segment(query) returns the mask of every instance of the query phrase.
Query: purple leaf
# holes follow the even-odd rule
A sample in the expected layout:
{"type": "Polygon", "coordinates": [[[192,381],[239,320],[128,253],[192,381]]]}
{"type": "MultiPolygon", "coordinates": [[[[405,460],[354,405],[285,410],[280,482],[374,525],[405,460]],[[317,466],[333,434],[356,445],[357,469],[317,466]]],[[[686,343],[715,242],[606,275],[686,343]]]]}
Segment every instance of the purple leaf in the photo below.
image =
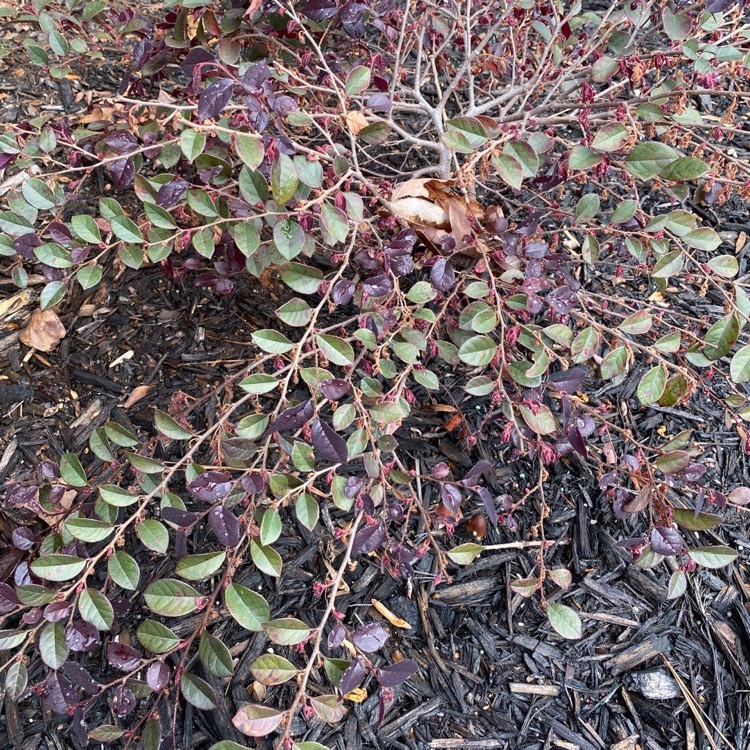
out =
{"type": "MultiPolygon", "coordinates": [[[[72,243],[72,236],[69,229],[65,225],[60,222],[51,222],[46,229],[53,241],[65,245],[72,243]]],[[[33,234],[22,235],[24,238],[35,237],[33,234]]]]}
{"type": "Polygon", "coordinates": [[[371,623],[357,629],[352,635],[351,640],[358,649],[367,653],[373,653],[380,649],[385,643],[388,637],[387,631],[378,623],[371,623]]]}
{"type": "Polygon", "coordinates": [[[364,487],[364,482],[361,477],[349,476],[346,481],[344,492],[345,496],[349,498],[354,498],[361,492],[364,487]]]}
{"type": "Polygon", "coordinates": [[[68,618],[70,611],[70,605],[66,602],[59,601],[61,602],[53,602],[48,605],[47,606],[44,611],[44,619],[50,622],[58,622],[68,618]]]}
{"type": "Polygon", "coordinates": [[[678,554],[684,548],[684,543],[680,534],[674,529],[667,527],[656,527],[652,529],[650,538],[652,550],[660,555],[670,556],[678,554]]]}
{"type": "Polygon", "coordinates": [[[157,193],[156,200],[157,205],[166,209],[170,209],[178,204],[189,187],[189,183],[181,178],[177,178],[163,184],[159,189],[157,193]]]}
{"type": "Polygon", "coordinates": [[[316,419],[311,428],[311,436],[313,446],[323,459],[332,463],[337,463],[342,464],[347,462],[348,458],[348,452],[346,443],[343,438],[339,435],[328,425],[320,419],[316,419]]]}
{"type": "Polygon", "coordinates": [[[234,547],[239,541],[241,531],[239,522],[234,514],[229,510],[223,506],[217,505],[209,511],[208,518],[209,526],[220,543],[227,547],[234,547]]]}
{"type": "Polygon", "coordinates": [[[434,478],[438,479],[442,479],[448,476],[450,472],[450,468],[448,466],[445,462],[440,462],[432,468],[431,474],[434,478]]]}
{"type": "Polygon", "coordinates": [[[20,603],[18,598],[13,588],[6,583],[0,583],[0,613],[5,613],[13,611],[20,603]]]}
{"type": "Polygon", "coordinates": [[[294,431],[304,426],[315,415],[315,408],[312,400],[307,400],[295,406],[284,410],[278,416],[271,424],[266,432],[267,435],[276,432],[294,431]]]}
{"type": "Polygon", "coordinates": [[[573,424],[567,432],[567,437],[573,449],[581,455],[585,460],[587,457],[587,451],[585,443],[581,434],[577,426],[573,424]]]}
{"type": "Polygon", "coordinates": [[[718,13],[728,9],[734,5],[738,4],[739,0],[706,0],[705,8],[708,13],[718,13]]]}
{"type": "Polygon", "coordinates": [[[363,281],[362,287],[365,292],[372,297],[381,297],[391,292],[393,288],[393,283],[390,277],[386,274],[381,272],[363,281]]]}
{"type": "Polygon", "coordinates": [[[585,368],[574,367],[567,370],[555,372],[550,374],[549,379],[550,384],[559,392],[571,393],[575,393],[581,389],[586,373],[585,368]]]}
{"type": "Polygon", "coordinates": [[[170,677],[170,671],[168,666],[160,661],[158,661],[151,664],[148,669],[146,675],[146,679],[147,683],[155,692],[159,692],[164,689],[168,682],[170,677]]]}
{"type": "Polygon", "coordinates": [[[557,313],[564,314],[569,312],[578,305],[579,302],[577,294],[567,286],[563,286],[556,289],[549,293],[546,297],[546,301],[557,313]]]}
{"type": "Polygon", "coordinates": [[[183,71],[188,77],[192,78],[195,66],[199,64],[214,62],[214,58],[208,51],[201,47],[196,47],[191,49],[180,64],[183,71]]]}
{"type": "Polygon", "coordinates": [[[135,150],[138,146],[138,142],[134,135],[129,130],[117,130],[107,136],[104,142],[118,153],[122,154],[135,150]]]}
{"type": "Polygon", "coordinates": [[[357,532],[353,545],[352,550],[354,554],[368,554],[373,552],[381,546],[386,537],[386,531],[382,525],[376,524],[377,525],[368,526],[357,532]]]}
{"type": "Polygon", "coordinates": [[[481,475],[492,466],[489,461],[482,459],[476,463],[464,477],[461,483],[467,487],[472,487],[476,486],[481,475]]]}
{"type": "Polygon", "coordinates": [[[197,110],[198,118],[202,121],[213,118],[219,115],[228,104],[232,96],[234,85],[234,80],[230,78],[220,78],[205,88],[199,99],[197,110]]]}
{"type": "Polygon", "coordinates": [[[318,389],[324,397],[332,401],[338,401],[344,396],[349,393],[351,387],[348,381],[340,379],[321,380],[318,385],[318,389]]]}
{"type": "Polygon", "coordinates": [[[72,651],[85,653],[93,651],[99,643],[99,635],[96,627],[87,621],[79,620],[66,629],[65,640],[66,644],[72,651]]]}
{"type": "Polygon", "coordinates": [[[355,285],[350,281],[346,279],[340,279],[333,287],[331,293],[331,298],[334,304],[339,305],[348,304],[353,297],[356,290],[355,285]]]}
{"type": "Polygon", "coordinates": [[[241,487],[249,494],[257,494],[261,492],[265,486],[266,482],[262,473],[258,472],[252,472],[252,473],[244,475],[240,481],[241,487]]]}
{"type": "Polygon", "coordinates": [[[482,501],[485,512],[491,524],[496,529],[499,521],[493,495],[484,487],[479,487],[474,490],[479,496],[482,501]]]}
{"type": "Polygon", "coordinates": [[[45,681],[42,694],[45,702],[49,709],[55,713],[64,714],[76,703],[77,697],[75,692],[69,680],[58,672],[55,671],[50,673],[45,681]]]}
{"type": "Polygon", "coordinates": [[[161,519],[180,527],[188,527],[195,523],[200,518],[200,514],[172,507],[164,507],[161,512],[161,519]]]}
{"type": "Polygon", "coordinates": [[[342,696],[345,696],[361,684],[366,675],[366,669],[364,661],[361,656],[358,656],[343,673],[340,680],[338,688],[342,696]]]}
{"type": "Polygon", "coordinates": [[[133,69],[137,71],[141,69],[146,63],[151,52],[152,52],[153,46],[149,40],[144,38],[137,43],[133,49],[132,58],[133,69]]]}
{"type": "Polygon", "coordinates": [[[413,659],[405,659],[394,664],[379,669],[377,673],[380,685],[387,688],[394,687],[406,681],[418,671],[418,665],[413,659]]]}
{"type": "Polygon", "coordinates": [[[346,630],[342,624],[337,622],[333,627],[328,636],[327,642],[329,650],[333,650],[341,645],[346,637],[346,630]]]}
{"type": "Polygon", "coordinates": [[[140,651],[127,645],[117,642],[110,642],[107,647],[107,658],[111,666],[122,671],[129,672],[137,669],[141,662],[143,657],[140,651]]]}
{"type": "Polygon", "coordinates": [[[374,112],[382,112],[386,113],[390,111],[392,107],[392,103],[390,97],[384,93],[375,93],[369,97],[366,103],[367,107],[374,112]]]}
{"type": "Polygon", "coordinates": [[[75,685],[90,696],[96,695],[101,690],[102,685],[96,681],[86,669],[75,662],[67,661],[62,666],[61,670],[74,686],[75,685]]]}
{"type": "Polygon", "coordinates": [[[197,476],[188,486],[190,492],[201,500],[208,502],[215,502],[225,497],[232,490],[232,481],[229,476],[221,472],[214,470],[209,470],[197,476]]]}
{"type": "Polygon", "coordinates": [[[445,258],[439,258],[434,264],[431,269],[430,275],[431,283],[438,291],[445,292],[449,291],[453,286],[455,282],[455,273],[449,261],[445,258]]]}
{"type": "Polygon", "coordinates": [[[244,88],[253,93],[257,93],[261,91],[264,83],[270,77],[271,73],[269,66],[264,60],[251,66],[240,78],[240,83],[244,88]]]}
{"type": "Polygon", "coordinates": [[[111,703],[113,713],[119,717],[124,717],[131,713],[135,708],[136,704],[136,700],[135,696],[131,690],[123,685],[120,685],[114,691],[111,703]]]}
{"type": "Polygon", "coordinates": [[[462,500],[462,496],[460,490],[455,485],[445,484],[441,488],[441,498],[444,505],[453,515],[457,514],[460,508],[462,500]]]}
{"type": "Polygon", "coordinates": [[[299,9],[301,13],[315,22],[320,23],[336,16],[338,12],[337,6],[335,0],[310,0],[299,9]]]}
{"type": "Polygon", "coordinates": [[[113,188],[116,192],[121,192],[132,185],[135,174],[135,163],[133,157],[128,157],[116,161],[110,164],[109,170],[112,178],[113,188]]]}
{"type": "Polygon", "coordinates": [[[351,38],[357,40],[362,38],[365,32],[364,19],[364,14],[368,7],[362,3],[354,2],[348,2],[341,8],[339,16],[344,30],[351,38]]]}

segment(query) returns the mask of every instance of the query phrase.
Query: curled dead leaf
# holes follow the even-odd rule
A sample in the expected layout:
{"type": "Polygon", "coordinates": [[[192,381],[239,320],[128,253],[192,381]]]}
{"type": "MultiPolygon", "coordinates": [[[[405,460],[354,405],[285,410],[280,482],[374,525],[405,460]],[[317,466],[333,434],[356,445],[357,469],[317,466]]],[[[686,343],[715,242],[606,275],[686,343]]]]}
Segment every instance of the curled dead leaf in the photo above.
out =
{"type": "Polygon", "coordinates": [[[355,136],[369,124],[364,114],[360,111],[353,110],[348,112],[347,113],[345,118],[348,129],[355,136]]]}
{"type": "Polygon", "coordinates": [[[49,352],[55,349],[66,334],[66,330],[56,313],[52,310],[43,310],[37,309],[33,314],[28,324],[21,332],[19,336],[21,342],[30,347],[43,352],[49,352]]]}

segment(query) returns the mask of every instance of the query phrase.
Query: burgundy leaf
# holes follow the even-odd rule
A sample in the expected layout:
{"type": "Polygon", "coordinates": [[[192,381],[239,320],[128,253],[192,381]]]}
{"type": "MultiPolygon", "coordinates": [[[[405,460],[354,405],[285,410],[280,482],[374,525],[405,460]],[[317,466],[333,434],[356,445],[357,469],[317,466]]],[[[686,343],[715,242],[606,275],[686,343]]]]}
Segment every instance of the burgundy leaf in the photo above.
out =
{"type": "Polygon", "coordinates": [[[382,544],[386,537],[386,532],[384,527],[377,523],[376,525],[368,526],[356,533],[352,549],[354,554],[368,554],[378,549],[382,544]]]}
{"type": "Polygon", "coordinates": [[[123,158],[111,163],[109,168],[112,179],[113,187],[116,192],[121,192],[132,185],[135,174],[135,163],[132,157],[123,158]]]}
{"type": "Polygon", "coordinates": [[[705,8],[708,13],[718,13],[724,11],[733,6],[738,4],[739,0],[706,0],[705,8]]]}
{"type": "Polygon", "coordinates": [[[6,583],[0,583],[0,613],[5,613],[13,611],[20,603],[18,598],[13,588],[6,583]]]}
{"type": "Polygon", "coordinates": [[[371,623],[357,629],[352,635],[351,639],[355,646],[362,651],[369,653],[375,652],[381,648],[385,643],[388,637],[387,631],[378,623],[371,623]]]}
{"type": "Polygon", "coordinates": [[[491,463],[484,458],[476,463],[464,477],[461,483],[467,487],[473,487],[477,485],[479,479],[483,473],[491,467],[491,463]]]}
{"type": "Polygon", "coordinates": [[[260,92],[265,82],[271,75],[270,68],[266,62],[262,61],[251,66],[240,78],[240,82],[244,88],[254,93],[260,92]]]}
{"type": "Polygon", "coordinates": [[[197,110],[198,118],[202,121],[217,117],[228,104],[232,96],[234,85],[234,80],[230,78],[220,78],[205,88],[199,99],[197,110]]]}
{"type": "Polygon", "coordinates": [[[135,150],[138,146],[138,142],[134,135],[128,130],[118,130],[106,136],[105,143],[116,151],[121,154],[135,150]]]}
{"type": "Polygon", "coordinates": [[[266,433],[294,431],[304,426],[315,415],[315,408],[312,400],[307,400],[293,407],[283,410],[271,424],[266,433]]]}
{"type": "Polygon", "coordinates": [[[576,293],[567,286],[563,286],[556,289],[549,293],[546,297],[546,301],[557,313],[564,314],[569,312],[577,306],[579,301],[576,293]]]}
{"type": "Polygon", "coordinates": [[[320,381],[318,385],[318,389],[324,397],[332,401],[337,401],[350,392],[351,387],[348,381],[341,379],[330,379],[320,381]]]}
{"type": "Polygon", "coordinates": [[[462,502],[462,496],[460,490],[455,485],[445,484],[441,488],[441,498],[444,505],[453,515],[457,514],[462,502]]]}
{"type": "Polygon", "coordinates": [[[329,650],[332,650],[341,645],[346,637],[346,630],[342,624],[337,622],[333,627],[328,636],[327,642],[329,650]]]}
{"type": "Polygon", "coordinates": [[[571,393],[575,393],[580,390],[583,384],[586,373],[585,368],[574,367],[567,370],[555,372],[550,374],[549,379],[550,384],[559,392],[571,393]]]}
{"type": "Polygon", "coordinates": [[[670,556],[678,554],[684,548],[684,543],[682,537],[676,530],[669,527],[656,527],[652,529],[650,538],[652,550],[660,555],[670,556]]]}
{"type": "Polygon", "coordinates": [[[146,675],[146,679],[147,683],[155,692],[159,692],[164,689],[168,682],[170,677],[170,671],[168,666],[160,661],[158,661],[151,664],[148,668],[146,675]]]}
{"type": "Polygon", "coordinates": [[[311,433],[312,442],[313,446],[323,459],[329,462],[342,464],[347,462],[348,458],[348,452],[346,443],[343,438],[339,435],[328,425],[320,419],[316,419],[312,424],[311,433]]]}
{"type": "Polygon", "coordinates": [[[343,673],[340,680],[338,688],[342,696],[345,696],[361,684],[366,675],[366,669],[364,661],[362,657],[358,656],[343,673]]]}
{"type": "Polygon", "coordinates": [[[60,714],[65,714],[75,703],[77,699],[76,693],[68,679],[56,671],[52,671],[48,676],[44,683],[42,695],[46,704],[52,712],[60,714]]]}
{"type": "Polygon", "coordinates": [[[585,443],[581,434],[577,426],[573,424],[567,432],[567,437],[573,449],[581,455],[584,459],[587,458],[587,451],[585,443]]]}
{"type": "Polygon", "coordinates": [[[265,486],[266,482],[263,474],[259,472],[252,472],[252,473],[244,475],[240,481],[241,487],[249,494],[257,494],[262,491],[265,486]]]}
{"type": "MultiPolygon", "coordinates": [[[[52,222],[47,225],[47,231],[52,239],[59,244],[67,245],[72,242],[72,236],[69,229],[65,225],[60,222],[52,222]]],[[[33,237],[36,235],[25,235],[22,237],[33,237]]]]}
{"type": "Polygon", "coordinates": [[[164,507],[161,512],[161,519],[180,527],[188,527],[195,523],[200,518],[200,514],[173,507],[164,507]]]}
{"type": "Polygon", "coordinates": [[[209,526],[220,543],[227,547],[233,547],[239,542],[241,530],[239,522],[234,514],[229,510],[223,506],[217,505],[209,511],[208,518],[209,526]]]}
{"type": "Polygon", "coordinates": [[[66,602],[59,601],[61,602],[53,602],[48,605],[47,606],[44,611],[44,619],[50,622],[58,622],[67,618],[70,611],[70,605],[66,602]]]}
{"type": "Polygon", "coordinates": [[[379,273],[363,281],[362,286],[363,290],[372,297],[381,297],[391,292],[393,288],[393,283],[390,277],[384,273],[379,273]]]}
{"type": "Polygon", "coordinates": [[[367,107],[374,112],[382,112],[386,113],[390,111],[392,107],[392,103],[390,97],[384,93],[375,93],[368,98],[366,104],[367,107]]]}
{"type": "Polygon", "coordinates": [[[479,496],[482,501],[484,509],[488,519],[493,527],[497,529],[498,521],[498,516],[493,495],[484,487],[479,487],[474,490],[479,496]]]}
{"type": "Polygon", "coordinates": [[[189,485],[190,492],[201,500],[208,502],[215,502],[225,497],[232,490],[232,481],[229,476],[221,472],[214,470],[209,470],[197,476],[189,485]]]}
{"type": "Polygon", "coordinates": [[[350,281],[346,279],[341,279],[334,284],[331,293],[331,298],[334,304],[339,305],[348,304],[353,297],[356,290],[355,285],[350,281]]]}
{"type": "Polygon", "coordinates": [[[115,715],[119,717],[124,717],[131,713],[135,708],[136,704],[136,700],[135,696],[131,690],[123,685],[117,687],[114,691],[111,702],[112,710],[115,715]]]}
{"type": "Polygon", "coordinates": [[[357,40],[362,38],[365,32],[364,19],[364,14],[368,7],[362,3],[354,2],[348,2],[341,8],[339,16],[344,30],[351,38],[357,40]]]}
{"type": "Polygon", "coordinates": [[[455,282],[455,273],[448,259],[444,258],[439,258],[434,264],[431,269],[430,275],[431,283],[438,291],[445,292],[449,291],[453,286],[455,282]]]}
{"type": "Polygon", "coordinates": [[[391,688],[403,683],[416,673],[419,669],[417,663],[411,659],[405,659],[389,666],[384,667],[378,670],[378,680],[381,686],[391,688]]]}
{"type": "Polygon", "coordinates": [[[185,194],[189,187],[189,183],[181,178],[177,178],[163,184],[159,189],[157,193],[156,200],[157,205],[165,209],[169,209],[177,205],[185,194]]]}
{"type": "Polygon", "coordinates": [[[180,64],[183,71],[188,77],[192,78],[195,66],[199,64],[214,62],[214,57],[205,49],[201,47],[193,47],[188,53],[180,64]]]}
{"type": "Polygon", "coordinates": [[[71,683],[79,688],[88,695],[91,696],[97,695],[102,686],[92,676],[84,667],[74,662],[66,661],[61,668],[62,673],[69,679],[71,683]]]}
{"type": "Polygon", "coordinates": [[[448,466],[445,462],[440,462],[432,468],[431,473],[434,478],[438,479],[442,479],[448,476],[450,472],[450,468],[448,466]]]}
{"type": "Polygon", "coordinates": [[[301,13],[315,22],[320,23],[336,16],[338,11],[335,0],[310,0],[299,9],[301,13]]]}
{"type": "Polygon", "coordinates": [[[96,627],[86,621],[80,620],[67,627],[65,637],[66,644],[73,652],[90,652],[94,650],[99,643],[99,635],[96,627]]]}
{"type": "Polygon", "coordinates": [[[143,657],[140,651],[130,646],[117,642],[110,642],[107,647],[107,658],[111,666],[117,669],[127,672],[137,669],[141,662],[143,657]]]}
{"type": "MultiPolygon", "coordinates": [[[[151,52],[152,52],[153,46],[148,39],[144,38],[139,41],[135,46],[132,53],[133,69],[137,71],[141,69],[146,63],[151,52]]],[[[123,93],[121,90],[117,93],[123,93]]]]}
{"type": "Polygon", "coordinates": [[[361,477],[349,476],[346,481],[344,492],[345,496],[349,498],[354,498],[361,492],[364,487],[364,482],[361,477]]]}

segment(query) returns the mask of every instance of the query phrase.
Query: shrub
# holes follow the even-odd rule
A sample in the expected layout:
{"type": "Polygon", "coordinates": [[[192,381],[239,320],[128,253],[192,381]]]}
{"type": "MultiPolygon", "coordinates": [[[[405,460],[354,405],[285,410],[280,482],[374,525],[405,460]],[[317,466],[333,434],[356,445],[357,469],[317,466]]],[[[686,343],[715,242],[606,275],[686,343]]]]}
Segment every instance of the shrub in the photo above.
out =
{"type": "Polygon", "coordinates": [[[644,568],[675,558],[669,597],[680,596],[695,565],[723,567],[738,554],[726,546],[694,546],[695,533],[720,525],[722,515],[704,509],[747,504],[750,488],[711,487],[701,449],[687,432],[643,442],[632,426],[647,409],[696,408],[710,399],[745,440],[750,354],[744,331],[750,308],[735,247],[710,226],[716,207],[748,196],[748,168],[732,150],[746,107],[750,54],[742,2],[614,3],[608,8],[535,0],[428,3],[167,0],[159,18],[102,2],[38,2],[2,12],[17,24],[29,61],[62,85],[96,65],[107,64],[106,46],[128,49],[119,95],[9,126],[0,140],[0,164],[12,176],[0,222],[0,251],[19,288],[34,268],[47,279],[27,344],[52,348],[57,340],[40,337],[73,285],[93,291],[107,270],[161,265],[167,278],[229,296],[248,274],[283,285],[277,326],[254,332],[255,355],[224,393],[232,402],[209,429],[196,430],[189,407],[154,414],[154,435],[135,434],[113,421],[91,432],[89,452],[59,456],[6,488],[5,503],[54,517],[51,529],[16,528],[12,543],[24,553],[12,584],[0,583],[0,603],[11,628],[2,632],[8,696],[17,700],[27,692],[29,659],[42,659],[46,674],[35,687],[53,711],[72,712],[83,727],[83,708],[106,694],[117,722],[88,732],[98,742],[141,735],[157,747],[159,698],[170,689],[201,710],[216,705],[213,682],[232,674],[232,655],[211,628],[218,612],[227,612],[247,631],[263,632],[289,656],[263,654],[252,666],[255,681],[267,687],[298,679],[291,702],[270,689],[267,701],[242,707],[233,722],[246,736],[276,735],[276,747],[289,747],[291,721],[299,711],[328,723],[340,720],[368,674],[385,704],[418,666],[409,659],[381,667],[370,655],[384,646],[388,632],[377,622],[347,630],[335,608],[340,585],[353,557],[376,554],[386,573],[409,581],[419,560],[433,555],[440,582],[481,553],[487,526],[514,531],[519,510],[532,500],[539,518],[535,573],[511,587],[525,597],[538,593],[553,629],[571,639],[582,633],[578,612],[560,601],[572,574],[545,564],[546,467],[556,461],[586,461],[630,537],[621,542],[644,568]],[[332,515],[340,548],[335,571],[317,587],[326,604],[318,623],[274,617],[262,596],[238,582],[246,565],[278,579],[284,562],[273,546],[284,529],[317,529],[321,508],[332,515]],[[498,434],[506,448],[495,462],[527,461],[534,479],[516,491],[490,492],[492,462],[428,465],[401,447],[414,409],[441,409],[467,446],[498,434]],[[150,610],[132,647],[108,638],[122,596],[150,610]],[[147,584],[135,558],[144,550],[175,557],[174,571],[147,584]],[[103,168],[107,182],[95,215],[68,211],[70,198],[90,194],[103,168]],[[110,670],[106,685],[91,677],[85,655],[103,647],[110,670]],[[172,619],[202,613],[192,636],[176,636],[172,619]],[[322,660],[331,686],[328,695],[308,690],[322,660]],[[196,544],[193,531],[210,528],[210,546],[196,544]],[[478,426],[466,418],[475,405],[482,410],[478,426]]]}

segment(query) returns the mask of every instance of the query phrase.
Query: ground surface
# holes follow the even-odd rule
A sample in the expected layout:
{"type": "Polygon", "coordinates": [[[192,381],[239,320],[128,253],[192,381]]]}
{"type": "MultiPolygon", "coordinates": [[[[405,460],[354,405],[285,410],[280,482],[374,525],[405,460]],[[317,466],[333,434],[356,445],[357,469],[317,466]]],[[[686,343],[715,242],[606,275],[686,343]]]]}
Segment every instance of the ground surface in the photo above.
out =
{"type": "MultiPolygon", "coordinates": [[[[582,612],[585,638],[577,642],[562,641],[548,626],[536,599],[525,600],[511,593],[507,583],[531,572],[536,548],[494,549],[435,589],[428,555],[411,587],[382,573],[376,560],[363,559],[345,579],[350,591],[337,604],[350,621],[380,619],[371,602],[377,600],[410,625],[409,629],[390,627],[389,655],[416,659],[422,670],[400,690],[380,726],[376,698],[355,707],[340,728],[317,724],[310,737],[336,748],[474,748],[615,750],[750,747],[750,595],[746,552],[731,570],[694,575],[685,598],[666,603],[667,567],[640,571],[614,543],[633,532],[615,519],[591,472],[578,465],[559,465],[550,471],[546,535],[556,541],[548,561],[571,567],[574,582],[564,599],[582,612]]],[[[34,354],[18,342],[18,332],[35,306],[41,280],[32,278],[29,290],[18,292],[7,277],[0,277],[0,408],[0,483],[22,476],[42,460],[85,447],[90,431],[111,416],[149,434],[154,406],[167,410],[176,393],[200,400],[196,413],[207,424],[216,418],[225,377],[236,372],[251,355],[250,332],[273,324],[276,288],[259,287],[249,280],[230,298],[217,298],[185,282],[171,282],[158,267],[139,272],[111,268],[96,290],[71,295],[59,311],[68,332],[59,349],[50,355],[34,354]]],[[[240,582],[262,588],[275,616],[294,615],[313,623],[325,604],[312,596],[312,582],[324,578],[329,551],[325,527],[309,536],[280,541],[285,573],[278,582],[247,572],[240,582]]],[[[746,461],[736,432],[724,428],[721,410],[700,402],[694,411],[647,411],[630,416],[641,441],[663,424],[668,435],[690,428],[711,457],[714,487],[750,484],[746,461]]],[[[527,481],[524,464],[507,464],[496,434],[470,449],[445,429],[442,415],[419,409],[398,436],[416,461],[461,464],[488,457],[496,468],[492,489],[501,493],[527,481]]],[[[204,750],[220,738],[245,742],[229,724],[237,705],[248,701],[249,665],[268,646],[261,635],[248,636],[228,618],[218,626],[239,663],[233,679],[217,691],[224,696],[219,710],[205,715],[188,708],[182,717],[178,747],[204,750]]],[[[17,706],[6,702],[0,722],[0,748],[72,748],[67,718],[48,714],[34,696],[17,706]]],[[[29,72],[14,76],[12,63],[2,70],[5,121],[29,115],[29,107],[63,106],[56,90],[29,84],[29,72]]],[[[531,506],[516,532],[491,532],[484,542],[498,545],[533,538],[536,511],[531,506]]],[[[745,551],[750,545],[746,518],[732,516],[718,536],[745,551]]],[[[746,217],[729,206],[720,218],[750,232],[746,217]]],[[[158,574],[161,563],[143,549],[140,564],[158,574]]],[[[476,398],[470,405],[479,422],[489,405],[476,398]]],[[[607,397],[627,404],[629,382],[607,397]]],[[[92,727],[109,713],[101,704],[89,716],[92,727]]],[[[187,619],[179,627],[187,633],[195,623],[187,619]]]]}

